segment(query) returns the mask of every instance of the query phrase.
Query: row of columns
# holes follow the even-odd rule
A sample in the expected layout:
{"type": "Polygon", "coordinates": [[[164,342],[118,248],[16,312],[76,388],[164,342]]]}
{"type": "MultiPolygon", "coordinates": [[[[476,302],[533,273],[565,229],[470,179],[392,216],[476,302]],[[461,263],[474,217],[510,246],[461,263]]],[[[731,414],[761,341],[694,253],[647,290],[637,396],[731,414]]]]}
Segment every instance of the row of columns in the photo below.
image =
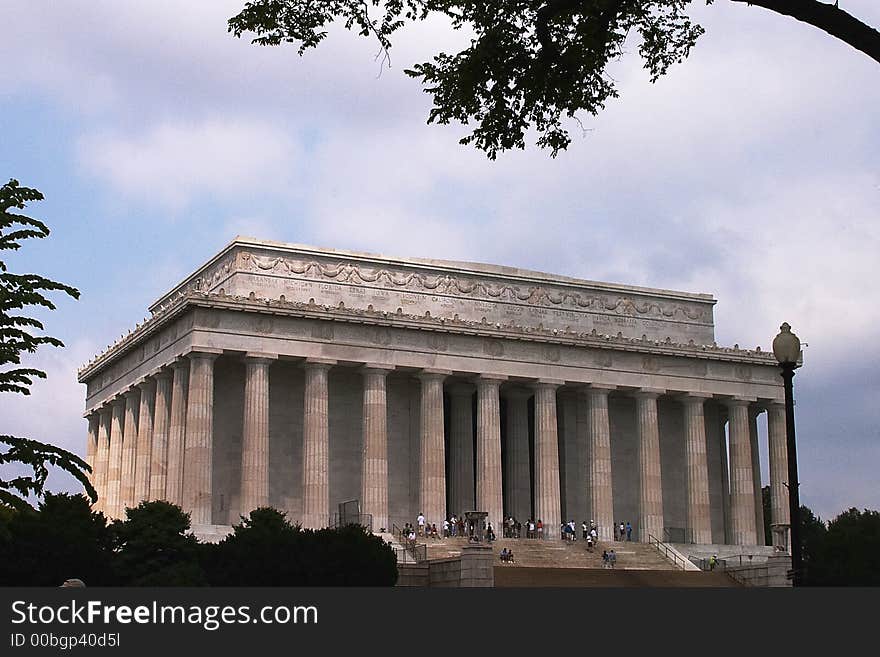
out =
{"type": "MultiPolygon", "coordinates": [[[[530,515],[530,464],[528,398],[534,393],[534,517],[542,519],[547,537],[558,537],[561,511],[556,391],[563,382],[540,380],[528,388],[514,387],[507,394],[507,447],[502,465],[500,389],[505,377],[480,375],[474,384],[458,383],[449,386],[451,414],[448,483],[444,428],[444,382],[451,372],[424,369],[420,374],[420,450],[419,509],[430,523],[440,524],[447,515],[447,482],[451,508],[457,511],[476,509],[488,511],[488,521],[500,528],[506,504],[508,512],[524,519],[530,515]],[[473,457],[472,394],[477,389],[476,464],[473,457]]],[[[88,461],[94,465],[93,482],[100,494],[98,508],[112,517],[120,517],[126,508],[146,499],[167,499],[189,511],[193,525],[212,523],[213,363],[219,352],[197,351],[155,374],[89,418],[88,461]]],[[[755,411],[747,400],[727,400],[729,412],[729,462],[721,468],[729,473],[727,510],[729,544],[756,544],[763,528],[755,411]]],[[[303,527],[321,528],[329,522],[329,461],[328,372],[335,360],[309,359],[304,363],[302,515],[303,527]]],[[[245,357],[245,391],[241,457],[241,512],[269,505],[269,367],[277,355],[249,353],[245,357]]],[[[362,512],[372,514],[374,527],[389,527],[387,406],[386,381],[390,366],[363,366],[362,512]]],[[[592,385],[578,391],[578,404],[590,456],[584,478],[590,482],[588,500],[602,540],[613,539],[614,516],[608,395],[615,388],[592,385]]],[[[664,391],[644,389],[636,392],[638,457],[638,539],[663,538],[663,507],[657,399],[664,391]]],[[[707,395],[690,394],[682,397],[684,412],[687,527],[696,543],[712,543],[706,428],[704,406],[707,395]]],[[[770,470],[773,524],[787,525],[785,417],[781,403],[769,406],[770,470]]]]}

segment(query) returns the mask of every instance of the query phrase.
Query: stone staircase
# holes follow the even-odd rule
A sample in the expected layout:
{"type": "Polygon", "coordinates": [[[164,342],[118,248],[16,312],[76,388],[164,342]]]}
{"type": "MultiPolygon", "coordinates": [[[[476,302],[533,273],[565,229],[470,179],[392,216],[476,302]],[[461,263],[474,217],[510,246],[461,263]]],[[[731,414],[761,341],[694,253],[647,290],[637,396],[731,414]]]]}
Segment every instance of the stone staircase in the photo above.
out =
{"type": "MultiPolygon", "coordinates": [[[[496,587],[532,587],[536,586],[565,587],[618,587],[623,586],[646,587],[731,587],[739,585],[725,574],[718,572],[683,571],[651,545],[633,542],[619,542],[601,543],[588,552],[583,541],[500,539],[491,543],[495,561],[494,574],[496,587]],[[612,549],[618,554],[615,569],[603,568],[602,551],[612,549]],[[500,563],[499,552],[505,547],[514,551],[514,564],[500,563]]],[[[458,537],[435,540],[427,539],[429,560],[458,556],[467,541],[458,537]]]]}
{"type": "MultiPolygon", "coordinates": [[[[499,539],[491,544],[496,558],[505,546],[514,552],[515,564],[498,564],[507,568],[527,567],[580,568],[602,569],[602,551],[614,549],[617,556],[616,569],[625,570],[661,570],[678,571],[677,567],[654,548],[646,544],[631,542],[618,542],[600,543],[589,552],[583,541],[508,539],[499,539]]],[[[468,542],[460,538],[449,538],[437,540],[426,539],[429,559],[443,558],[460,555],[461,547],[468,542]]]]}

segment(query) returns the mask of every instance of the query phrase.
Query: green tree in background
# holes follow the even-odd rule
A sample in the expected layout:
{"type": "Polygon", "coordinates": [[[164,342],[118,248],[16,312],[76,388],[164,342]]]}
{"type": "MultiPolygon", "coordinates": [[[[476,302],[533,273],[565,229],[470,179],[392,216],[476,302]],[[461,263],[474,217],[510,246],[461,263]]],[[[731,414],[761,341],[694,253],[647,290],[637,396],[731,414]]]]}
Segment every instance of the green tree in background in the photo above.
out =
{"type": "Polygon", "coordinates": [[[211,585],[244,586],[393,586],[398,576],[396,556],[393,551],[382,539],[355,525],[338,528],[318,530],[303,529],[290,523],[283,512],[267,507],[254,510],[233,527],[233,532],[216,546],[204,545],[211,585]]]}
{"type": "Polygon", "coordinates": [[[818,553],[813,559],[807,572],[810,585],[827,586],[880,586],[880,512],[866,509],[862,512],[855,508],[850,508],[829,522],[823,535],[818,553]]]}
{"type": "Polygon", "coordinates": [[[0,514],[0,586],[58,586],[67,579],[76,578],[83,580],[88,586],[114,584],[112,561],[114,557],[111,535],[103,514],[92,511],[89,500],[83,495],[46,493],[36,510],[28,506],[18,509],[6,508],[0,514]]]}
{"type": "Polygon", "coordinates": [[[116,578],[119,583],[134,586],[197,586],[207,584],[207,578],[200,562],[199,543],[195,536],[186,533],[190,528],[190,517],[179,507],[166,501],[140,502],[137,507],[126,509],[126,521],[116,520],[111,526],[117,555],[115,560],[116,578]]]}
{"type": "MultiPolygon", "coordinates": [[[[495,0],[488,2],[455,0],[251,0],[227,25],[236,38],[250,32],[256,35],[254,42],[261,45],[297,44],[300,55],[324,40],[333,21],[376,41],[387,62],[393,34],[407,24],[439,16],[450,22],[453,28],[472,32],[469,46],[457,53],[438,53],[431,61],[417,64],[404,72],[420,81],[434,103],[427,122],[474,124],[473,130],[459,142],[473,145],[494,159],[499,151],[524,147],[526,131],[536,130],[538,146],[550,149],[553,156],[567,147],[571,140],[562,120],[578,121],[578,114],[598,114],[608,100],[618,96],[614,78],[607,73],[608,65],[627,54],[625,44],[630,33],[639,38],[632,49],[637,50],[654,83],[671,65],[685,60],[704,29],[691,21],[687,12],[692,0],[495,0]]],[[[810,0],[730,0],[737,3],[755,5],[812,25],[880,62],[880,33],[832,3],[810,0]]]]}
{"type": "MultiPolygon", "coordinates": [[[[21,314],[25,309],[39,307],[55,310],[55,305],[44,293],[60,292],[76,299],[80,293],[74,288],[36,274],[15,274],[10,272],[5,261],[0,259],[0,393],[29,394],[34,378],[46,378],[46,374],[38,369],[21,366],[22,354],[35,352],[41,345],[64,346],[57,338],[38,334],[45,329],[39,320],[21,314]]],[[[81,482],[92,502],[98,498],[88,479],[90,468],[87,463],[74,454],[50,444],[0,433],[0,467],[7,466],[11,469],[23,466],[32,470],[32,474],[0,478],[0,502],[21,510],[28,506],[28,496],[42,497],[50,465],[68,472],[81,482]]],[[[27,203],[42,200],[44,196],[37,190],[21,186],[14,178],[0,188],[0,252],[20,250],[24,240],[46,238],[50,232],[45,223],[13,211],[25,208],[27,203]]]]}

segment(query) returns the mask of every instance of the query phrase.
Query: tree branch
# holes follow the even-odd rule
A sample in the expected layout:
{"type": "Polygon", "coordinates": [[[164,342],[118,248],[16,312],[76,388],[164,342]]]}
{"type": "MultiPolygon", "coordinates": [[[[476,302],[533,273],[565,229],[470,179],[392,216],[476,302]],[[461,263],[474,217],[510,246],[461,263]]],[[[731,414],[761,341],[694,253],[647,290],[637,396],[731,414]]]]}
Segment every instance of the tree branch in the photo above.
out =
{"type": "Polygon", "coordinates": [[[836,6],[815,0],[730,0],[733,2],[759,6],[774,12],[789,16],[818,28],[858,50],[880,63],[880,32],[859,20],[836,6]]]}

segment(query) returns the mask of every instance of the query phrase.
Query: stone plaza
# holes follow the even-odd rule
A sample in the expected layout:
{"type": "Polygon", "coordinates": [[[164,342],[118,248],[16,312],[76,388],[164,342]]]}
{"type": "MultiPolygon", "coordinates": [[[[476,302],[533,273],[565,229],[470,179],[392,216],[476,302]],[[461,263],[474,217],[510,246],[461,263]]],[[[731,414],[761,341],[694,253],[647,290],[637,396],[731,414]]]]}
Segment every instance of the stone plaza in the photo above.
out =
{"type": "Polygon", "coordinates": [[[167,499],[190,513],[195,532],[220,532],[256,507],[275,506],[309,529],[332,525],[337,504],[358,499],[375,532],[413,521],[420,512],[439,527],[447,516],[481,509],[499,532],[504,517],[542,519],[548,538],[558,537],[561,522],[595,520],[602,540],[610,540],[617,521],[631,521],[635,541],[677,536],[692,544],[764,545],[758,422],[767,421],[773,543],[786,546],[788,522],[786,441],[782,380],[773,353],[716,345],[712,295],[600,283],[494,265],[383,256],[238,238],[150,307],[151,316],[82,368],[77,378],[86,385],[87,457],[99,495],[97,508],[114,519],[142,500],[167,499]]]}

